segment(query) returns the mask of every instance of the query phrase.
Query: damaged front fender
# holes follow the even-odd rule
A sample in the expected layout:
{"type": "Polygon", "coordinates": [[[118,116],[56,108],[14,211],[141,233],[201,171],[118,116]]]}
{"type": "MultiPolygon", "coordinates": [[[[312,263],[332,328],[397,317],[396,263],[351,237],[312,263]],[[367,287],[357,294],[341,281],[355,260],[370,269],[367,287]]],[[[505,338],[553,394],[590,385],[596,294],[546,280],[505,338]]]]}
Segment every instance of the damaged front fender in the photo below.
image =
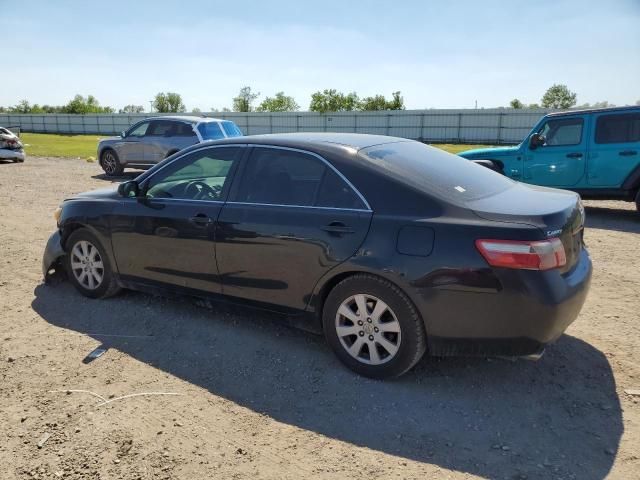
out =
{"type": "Polygon", "coordinates": [[[42,265],[44,281],[47,283],[55,276],[63,272],[63,268],[61,262],[62,259],[66,254],[62,246],[60,232],[56,230],[50,237],[45,248],[42,265]]]}

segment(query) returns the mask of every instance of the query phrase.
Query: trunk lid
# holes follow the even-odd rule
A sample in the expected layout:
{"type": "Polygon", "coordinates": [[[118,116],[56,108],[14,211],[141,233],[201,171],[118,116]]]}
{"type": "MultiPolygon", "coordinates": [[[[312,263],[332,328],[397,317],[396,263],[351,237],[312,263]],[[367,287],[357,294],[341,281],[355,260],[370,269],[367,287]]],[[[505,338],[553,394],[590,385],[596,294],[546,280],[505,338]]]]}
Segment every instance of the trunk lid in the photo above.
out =
{"type": "Polygon", "coordinates": [[[562,242],[566,253],[567,265],[560,270],[565,271],[570,270],[578,260],[583,244],[584,211],[579,196],[573,192],[518,183],[511,188],[497,194],[468,202],[467,206],[478,216],[487,220],[535,226],[541,230],[546,238],[558,237],[562,242]]]}

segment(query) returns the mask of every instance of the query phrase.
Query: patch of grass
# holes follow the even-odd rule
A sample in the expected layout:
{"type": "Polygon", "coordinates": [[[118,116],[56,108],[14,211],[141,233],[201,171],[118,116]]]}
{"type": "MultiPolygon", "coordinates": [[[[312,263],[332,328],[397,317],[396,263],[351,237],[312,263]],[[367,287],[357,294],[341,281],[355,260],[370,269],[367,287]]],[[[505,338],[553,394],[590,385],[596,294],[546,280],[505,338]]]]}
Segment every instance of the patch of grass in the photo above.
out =
{"type": "Polygon", "coordinates": [[[22,142],[27,145],[25,151],[27,155],[38,156],[63,157],[79,157],[84,159],[96,156],[98,140],[107,136],[105,135],[101,136],[93,135],[68,135],[50,134],[22,133],[20,137],[22,142]]]}
{"type": "MultiPolygon", "coordinates": [[[[27,155],[57,157],[79,157],[85,159],[96,156],[97,144],[99,139],[107,136],[105,135],[101,136],[93,135],[68,135],[50,134],[24,133],[20,135],[23,143],[28,144],[26,151],[27,155]]],[[[433,146],[454,154],[471,149],[489,147],[490,145],[445,144],[444,144],[433,144],[433,146]]]]}
{"type": "Polygon", "coordinates": [[[456,154],[465,151],[478,148],[489,148],[493,147],[492,145],[470,144],[432,144],[431,146],[439,148],[453,154],[456,154]]]}

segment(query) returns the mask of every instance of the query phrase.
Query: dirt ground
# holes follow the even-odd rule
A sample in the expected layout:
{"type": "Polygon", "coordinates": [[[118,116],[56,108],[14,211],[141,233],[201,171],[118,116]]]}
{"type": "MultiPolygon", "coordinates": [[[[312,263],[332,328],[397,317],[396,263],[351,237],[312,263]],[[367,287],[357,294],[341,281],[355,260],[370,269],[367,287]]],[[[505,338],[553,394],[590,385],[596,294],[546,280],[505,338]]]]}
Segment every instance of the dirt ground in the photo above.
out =
{"type": "Polygon", "coordinates": [[[620,202],[588,202],[586,240],[596,268],[588,300],[579,318],[539,362],[492,359],[425,359],[410,373],[395,381],[379,382],[358,377],[341,366],[320,337],[286,327],[279,316],[228,306],[200,307],[189,299],[164,299],[130,291],[104,302],[80,297],[67,282],[46,287],[41,280],[41,257],[47,237],[55,228],[52,212],[64,198],[75,193],[109,185],[96,164],[72,159],[28,158],[25,164],[0,163],[0,478],[151,479],[449,478],[532,479],[640,479],[640,398],[625,393],[625,389],[640,389],[640,216],[631,204],[620,202]],[[108,351],[101,357],[87,363],[86,355],[100,345],[108,351]],[[174,393],[169,395],[118,397],[145,392],[174,393]]]}

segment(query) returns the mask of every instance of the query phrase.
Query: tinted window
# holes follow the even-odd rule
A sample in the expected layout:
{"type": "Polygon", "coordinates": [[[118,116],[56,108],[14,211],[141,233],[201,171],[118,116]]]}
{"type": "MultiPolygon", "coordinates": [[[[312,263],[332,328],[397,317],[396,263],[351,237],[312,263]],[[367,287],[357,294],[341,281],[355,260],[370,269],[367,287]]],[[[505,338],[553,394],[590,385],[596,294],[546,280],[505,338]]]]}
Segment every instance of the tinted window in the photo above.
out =
{"type": "Polygon", "coordinates": [[[360,154],[368,160],[371,166],[397,181],[419,191],[442,198],[452,203],[459,204],[500,193],[512,187],[515,183],[506,177],[460,157],[414,141],[406,141],[373,146],[360,150],[360,154]]]}
{"type": "Polygon", "coordinates": [[[149,122],[144,122],[134,127],[128,132],[127,136],[140,137],[144,136],[146,133],[149,126],[149,122]]]}
{"type": "Polygon", "coordinates": [[[343,181],[338,175],[321,160],[311,155],[300,152],[268,148],[255,148],[249,160],[237,196],[237,201],[255,203],[304,206],[316,206],[363,209],[365,207],[350,186],[343,181]]]}
{"type": "Polygon", "coordinates": [[[546,137],[545,146],[564,146],[577,145],[581,143],[583,124],[583,118],[568,118],[564,119],[550,120],[546,122],[539,132],[546,137]]]}
{"type": "Polygon", "coordinates": [[[196,135],[193,129],[192,124],[179,122],[176,122],[174,135],[182,137],[195,137],[196,135]]]}
{"type": "Polygon", "coordinates": [[[176,124],[175,122],[163,121],[152,121],[146,136],[168,136],[172,135],[175,130],[176,124]]]}
{"type": "Polygon", "coordinates": [[[224,131],[228,137],[234,137],[243,136],[243,133],[235,123],[228,121],[222,121],[221,125],[224,131]]]}
{"type": "Polygon", "coordinates": [[[625,114],[605,115],[598,117],[596,127],[595,142],[599,144],[614,143],[627,143],[640,141],[640,113],[632,113],[630,114],[625,114]]]}
{"type": "Polygon", "coordinates": [[[202,123],[198,125],[198,129],[204,141],[205,140],[215,140],[225,138],[224,134],[221,129],[217,122],[209,122],[207,123],[202,123]]]}
{"type": "Polygon", "coordinates": [[[173,162],[151,177],[146,194],[149,198],[165,198],[199,200],[221,200],[228,187],[228,176],[240,149],[236,147],[224,147],[222,148],[212,148],[192,153],[173,162]]]}

